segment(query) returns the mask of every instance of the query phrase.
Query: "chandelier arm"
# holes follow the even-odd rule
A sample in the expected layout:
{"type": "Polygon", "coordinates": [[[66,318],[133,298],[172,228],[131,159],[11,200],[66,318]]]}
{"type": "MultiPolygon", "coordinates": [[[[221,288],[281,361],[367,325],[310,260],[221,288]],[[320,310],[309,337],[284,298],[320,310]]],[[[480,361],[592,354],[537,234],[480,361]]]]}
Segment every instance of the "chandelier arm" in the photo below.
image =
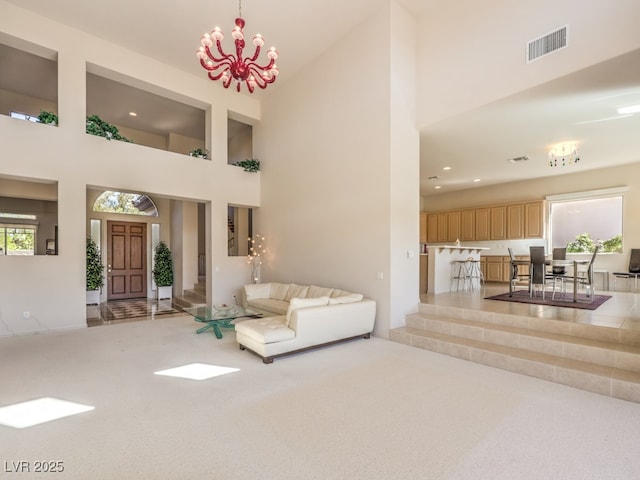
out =
{"type": "Polygon", "coordinates": [[[267,85],[272,83],[276,81],[276,76],[273,75],[268,78],[263,77],[261,71],[252,66],[251,65],[250,71],[254,81],[261,89],[266,89],[267,85]]]}
{"type": "MultiPolygon", "coordinates": [[[[220,40],[216,40],[216,46],[218,51],[223,58],[230,59],[235,62],[235,57],[231,54],[227,54],[222,50],[222,46],[220,42],[220,40]]],[[[207,47],[207,53],[211,56],[209,57],[213,58],[212,54],[211,54],[209,49],[207,47]]],[[[218,61],[220,60],[215,60],[218,61]]]]}
{"type": "Polygon", "coordinates": [[[205,60],[201,59],[200,62],[202,67],[206,70],[210,72],[212,72],[222,67],[226,67],[224,68],[227,69],[231,66],[232,62],[228,60],[224,59],[218,62],[218,64],[214,65],[210,65],[205,62],[205,60]]]}
{"type": "Polygon", "coordinates": [[[210,49],[209,47],[205,47],[205,53],[207,54],[208,58],[215,62],[222,62],[227,61],[231,64],[235,59],[232,55],[228,55],[223,52],[220,49],[220,52],[222,56],[221,58],[217,58],[210,49]]]}
{"type": "Polygon", "coordinates": [[[213,71],[209,71],[208,76],[211,80],[218,80],[224,76],[225,72],[229,71],[229,67],[227,67],[221,72],[217,74],[216,75],[213,71]]]}
{"type": "Polygon", "coordinates": [[[254,68],[260,70],[268,70],[272,68],[275,63],[275,59],[271,59],[269,63],[265,66],[261,66],[253,61],[249,61],[246,63],[249,68],[254,68]]]}
{"type": "Polygon", "coordinates": [[[261,49],[261,47],[260,46],[256,46],[256,49],[253,56],[251,58],[247,57],[246,57],[244,61],[249,63],[250,62],[255,62],[255,61],[259,56],[261,49]]]}

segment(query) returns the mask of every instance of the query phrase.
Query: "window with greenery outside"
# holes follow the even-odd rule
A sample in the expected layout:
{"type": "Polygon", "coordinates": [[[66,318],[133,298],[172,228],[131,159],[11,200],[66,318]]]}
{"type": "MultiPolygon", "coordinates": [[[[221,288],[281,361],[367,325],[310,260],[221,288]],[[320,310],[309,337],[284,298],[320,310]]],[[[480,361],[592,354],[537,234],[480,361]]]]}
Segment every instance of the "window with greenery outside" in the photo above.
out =
{"type": "Polygon", "coordinates": [[[622,235],[617,235],[607,240],[593,240],[588,232],[583,234],[577,235],[575,241],[567,243],[567,253],[593,253],[597,245],[599,247],[598,251],[601,253],[622,253],[622,235]]]}

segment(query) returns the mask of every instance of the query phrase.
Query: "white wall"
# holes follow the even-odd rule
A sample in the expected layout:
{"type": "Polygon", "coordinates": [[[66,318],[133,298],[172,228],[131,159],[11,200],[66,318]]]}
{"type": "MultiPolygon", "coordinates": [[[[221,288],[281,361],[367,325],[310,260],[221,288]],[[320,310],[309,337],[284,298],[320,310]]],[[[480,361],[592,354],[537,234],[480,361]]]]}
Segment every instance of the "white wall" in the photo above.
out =
{"type": "Polygon", "coordinates": [[[268,251],[263,268],[263,278],[267,280],[336,287],[361,293],[378,301],[375,335],[386,336],[391,325],[403,321],[402,314],[417,307],[418,287],[418,257],[408,260],[405,252],[416,247],[419,197],[417,181],[418,153],[411,94],[402,90],[413,85],[411,75],[412,59],[400,56],[398,42],[413,45],[413,26],[404,13],[390,6],[365,21],[264,101],[262,122],[254,130],[254,150],[263,163],[262,206],[257,213],[260,232],[266,235],[268,251]],[[391,75],[391,64],[406,67],[409,80],[391,75]],[[400,31],[404,25],[408,34],[403,40],[400,31]]]}
{"type": "Polygon", "coordinates": [[[184,73],[145,57],[30,13],[0,0],[0,37],[5,34],[47,47],[58,52],[59,93],[58,98],[59,127],[25,122],[0,115],[1,145],[0,176],[58,181],[59,229],[60,251],[58,256],[0,257],[0,335],[69,328],[86,327],[85,288],[85,244],[88,188],[144,192],[152,196],[199,201],[218,206],[221,214],[208,220],[208,268],[211,275],[208,294],[213,301],[224,301],[243,284],[241,278],[248,275],[244,259],[226,257],[226,207],[227,203],[260,206],[260,174],[248,175],[239,168],[226,164],[226,125],[228,112],[232,111],[257,121],[260,117],[260,105],[255,99],[229,92],[205,79],[184,73]],[[210,149],[214,152],[213,161],[195,161],[192,157],[133,144],[111,141],[85,134],[86,62],[97,65],[197,101],[209,114],[207,137],[214,141],[210,149]],[[30,312],[31,319],[23,319],[23,312],[30,312]]]}
{"type": "Polygon", "coordinates": [[[638,48],[640,40],[637,30],[637,21],[640,15],[640,4],[635,0],[582,0],[541,0],[534,2],[518,2],[511,0],[460,0],[453,2],[438,2],[419,19],[418,63],[418,126],[424,126],[600,62],[604,60],[638,48]],[[527,42],[569,24],[568,46],[540,60],[527,64],[525,54],[527,42]]]}

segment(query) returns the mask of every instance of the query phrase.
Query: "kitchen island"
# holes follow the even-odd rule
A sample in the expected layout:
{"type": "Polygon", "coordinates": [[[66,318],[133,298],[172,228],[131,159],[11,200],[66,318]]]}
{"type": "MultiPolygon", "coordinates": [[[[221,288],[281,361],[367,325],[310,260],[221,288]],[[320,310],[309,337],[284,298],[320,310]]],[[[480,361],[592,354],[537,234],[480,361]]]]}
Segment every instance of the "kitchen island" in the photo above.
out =
{"type": "MultiPolygon", "coordinates": [[[[480,254],[482,251],[489,250],[489,247],[481,247],[457,245],[437,245],[429,247],[428,278],[428,293],[435,294],[445,293],[450,291],[452,268],[452,262],[469,260],[480,261],[480,254]]],[[[476,277],[474,288],[479,285],[479,279],[476,277]]]]}

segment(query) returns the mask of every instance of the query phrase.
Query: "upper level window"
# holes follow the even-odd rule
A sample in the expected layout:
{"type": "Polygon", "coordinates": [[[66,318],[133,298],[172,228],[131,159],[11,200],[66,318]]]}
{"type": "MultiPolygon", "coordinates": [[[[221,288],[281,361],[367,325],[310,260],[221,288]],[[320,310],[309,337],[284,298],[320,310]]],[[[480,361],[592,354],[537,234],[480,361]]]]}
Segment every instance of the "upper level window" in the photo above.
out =
{"type": "Polygon", "coordinates": [[[158,212],[156,207],[152,200],[145,194],[128,193],[108,191],[104,191],[96,200],[93,207],[93,211],[126,214],[152,216],[158,217],[158,212]]]}
{"type": "Polygon", "coordinates": [[[622,253],[623,211],[623,197],[619,188],[593,192],[547,197],[550,203],[551,247],[566,247],[568,253],[591,253],[599,246],[599,253],[622,253]]]}

